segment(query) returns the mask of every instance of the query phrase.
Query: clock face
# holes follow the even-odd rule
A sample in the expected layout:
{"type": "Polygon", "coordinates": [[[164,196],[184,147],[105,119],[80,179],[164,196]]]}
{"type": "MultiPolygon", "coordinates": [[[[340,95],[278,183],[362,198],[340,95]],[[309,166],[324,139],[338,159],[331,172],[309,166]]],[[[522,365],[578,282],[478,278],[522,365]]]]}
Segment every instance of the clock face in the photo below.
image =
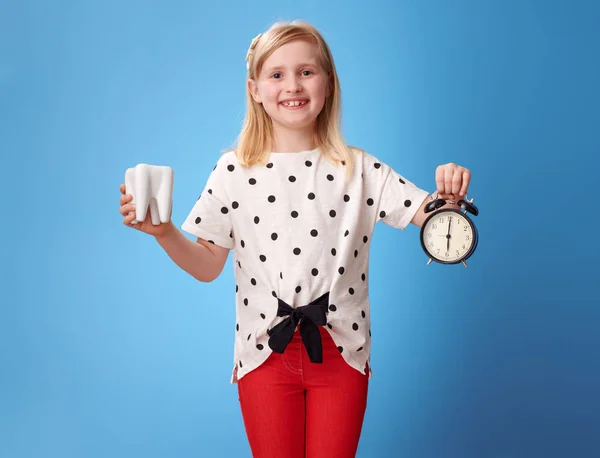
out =
{"type": "Polygon", "coordinates": [[[437,212],[426,220],[421,232],[421,242],[424,249],[431,257],[440,262],[445,263],[456,263],[469,257],[476,242],[477,235],[474,226],[469,218],[461,212],[452,210],[446,210],[437,212]]]}

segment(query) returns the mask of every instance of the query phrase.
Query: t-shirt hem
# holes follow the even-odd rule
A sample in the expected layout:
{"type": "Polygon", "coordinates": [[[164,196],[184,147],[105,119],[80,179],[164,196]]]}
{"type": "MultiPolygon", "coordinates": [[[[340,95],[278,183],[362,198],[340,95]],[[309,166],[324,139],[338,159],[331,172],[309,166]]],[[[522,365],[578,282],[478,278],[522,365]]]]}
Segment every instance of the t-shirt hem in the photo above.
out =
{"type": "Polygon", "coordinates": [[[218,234],[213,234],[201,229],[194,225],[187,222],[185,222],[179,227],[184,231],[190,234],[208,241],[212,241],[216,244],[222,247],[229,249],[233,249],[235,246],[235,244],[231,238],[224,237],[218,234]]]}

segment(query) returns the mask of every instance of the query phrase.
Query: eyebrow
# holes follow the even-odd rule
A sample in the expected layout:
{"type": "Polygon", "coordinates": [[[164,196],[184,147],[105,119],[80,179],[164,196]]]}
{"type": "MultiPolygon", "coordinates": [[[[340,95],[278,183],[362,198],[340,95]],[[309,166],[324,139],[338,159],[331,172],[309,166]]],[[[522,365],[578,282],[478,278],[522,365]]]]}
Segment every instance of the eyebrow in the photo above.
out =
{"type": "MultiPolygon", "coordinates": [[[[305,62],[297,65],[297,68],[306,67],[316,67],[319,65],[315,62],[305,62]]],[[[266,72],[270,73],[276,70],[284,69],[286,67],[282,65],[277,65],[279,66],[273,66],[265,69],[265,73],[266,72]]]]}

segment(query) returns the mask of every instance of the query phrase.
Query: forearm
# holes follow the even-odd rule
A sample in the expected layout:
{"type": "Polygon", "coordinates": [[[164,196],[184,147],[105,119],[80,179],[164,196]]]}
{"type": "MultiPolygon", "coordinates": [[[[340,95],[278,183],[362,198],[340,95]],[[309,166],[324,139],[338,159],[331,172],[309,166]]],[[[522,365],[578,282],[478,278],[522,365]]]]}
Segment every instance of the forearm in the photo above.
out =
{"type": "Polygon", "coordinates": [[[166,252],[171,259],[182,269],[198,280],[204,282],[209,282],[217,278],[223,267],[216,258],[206,246],[188,239],[183,233],[170,222],[164,234],[155,237],[157,241],[166,252]]]}

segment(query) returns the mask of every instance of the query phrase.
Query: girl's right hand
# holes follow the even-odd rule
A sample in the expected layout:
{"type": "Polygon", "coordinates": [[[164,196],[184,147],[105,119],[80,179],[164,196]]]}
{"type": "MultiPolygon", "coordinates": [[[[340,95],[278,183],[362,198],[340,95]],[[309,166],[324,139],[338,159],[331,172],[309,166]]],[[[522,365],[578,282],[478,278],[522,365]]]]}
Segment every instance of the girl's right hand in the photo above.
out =
{"type": "Polygon", "coordinates": [[[156,226],[152,224],[150,207],[148,211],[145,219],[142,223],[138,221],[135,225],[130,223],[135,219],[135,205],[129,203],[134,197],[130,194],[125,194],[126,189],[125,184],[120,184],[120,191],[122,195],[120,198],[120,213],[124,216],[123,223],[127,226],[156,237],[163,235],[169,230],[172,225],[171,221],[165,223],[161,223],[156,226]]]}

